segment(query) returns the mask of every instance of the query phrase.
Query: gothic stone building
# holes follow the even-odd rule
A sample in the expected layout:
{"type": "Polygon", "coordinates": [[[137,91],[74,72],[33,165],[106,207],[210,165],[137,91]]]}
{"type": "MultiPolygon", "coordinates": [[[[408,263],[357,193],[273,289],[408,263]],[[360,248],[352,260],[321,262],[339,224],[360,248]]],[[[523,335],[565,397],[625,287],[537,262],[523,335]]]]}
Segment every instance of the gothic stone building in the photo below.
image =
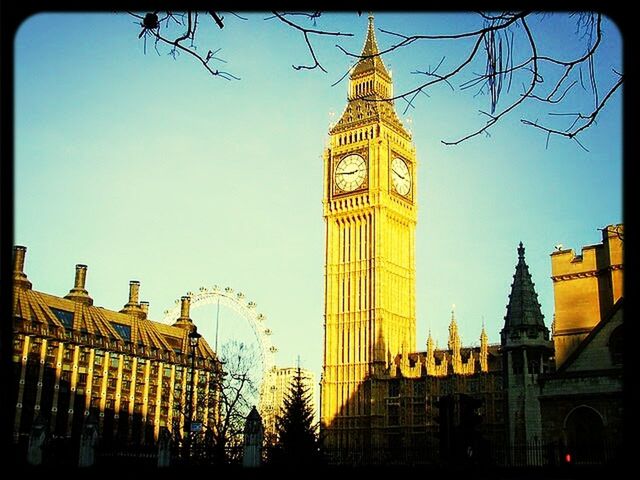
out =
{"type": "Polygon", "coordinates": [[[520,244],[500,345],[489,345],[483,330],[479,348],[462,348],[453,317],[447,350],[436,350],[429,338],[426,352],[415,352],[415,231],[417,216],[417,155],[411,135],[394,112],[392,77],[380,58],[371,15],[366,38],[358,63],[350,71],[346,110],[330,131],[324,157],[325,282],[323,374],[321,384],[321,427],[325,443],[335,462],[414,463],[457,459],[478,452],[501,463],[540,464],[550,461],[530,452],[546,442],[566,444],[581,435],[567,432],[584,418],[601,419],[589,432],[609,431],[613,436],[619,422],[621,383],[619,356],[602,360],[620,344],[622,317],[622,235],[605,235],[603,245],[587,248],[580,258],[565,250],[552,254],[556,307],[554,336],[547,329],[525,258],[525,247],[520,244]],[[519,449],[524,453],[515,459],[513,452],[519,449]]]}
{"type": "Polygon", "coordinates": [[[449,344],[447,350],[436,350],[430,338],[426,352],[416,353],[415,322],[415,232],[417,216],[417,155],[409,132],[397,116],[393,103],[393,87],[391,75],[380,58],[371,15],[367,33],[360,59],[350,72],[347,105],[339,121],[331,127],[328,146],[324,153],[324,214],[326,229],[325,274],[324,357],[321,391],[321,424],[326,446],[338,455],[348,452],[361,452],[365,455],[395,449],[430,451],[432,432],[437,429],[439,397],[446,396],[453,398],[452,415],[459,420],[466,393],[472,393],[482,403],[486,419],[483,426],[489,435],[503,437],[502,364],[498,346],[489,346],[483,330],[479,348],[462,348],[454,317],[451,323],[449,344]]]}
{"type": "Polygon", "coordinates": [[[576,255],[573,250],[558,250],[551,255],[555,303],[554,339],[556,372],[539,375],[539,397],[541,413],[542,438],[546,443],[557,442],[564,446],[575,462],[599,461],[606,462],[616,457],[622,447],[624,409],[623,404],[623,345],[624,341],[623,266],[623,225],[619,224],[603,228],[601,243],[583,247],[580,255],[576,255]]]}
{"type": "Polygon", "coordinates": [[[192,418],[206,425],[215,413],[215,385],[220,366],[215,354],[203,339],[198,340],[195,351],[190,345],[189,334],[196,329],[189,316],[189,297],[182,297],[181,317],[171,326],[147,319],[148,302],[139,302],[139,282],[131,281],[128,301],[119,312],[95,306],[85,287],[87,266],[76,265],[75,285],[66,296],[60,297],[34,290],[24,271],[26,247],[16,246],[14,250],[13,295],[13,362],[15,383],[10,390],[15,405],[13,434],[15,443],[25,443],[35,422],[48,431],[51,438],[77,439],[84,422],[90,417],[95,418],[103,442],[123,444],[149,444],[157,440],[161,428],[165,427],[176,434],[184,429],[187,398],[192,397],[192,418]]]}

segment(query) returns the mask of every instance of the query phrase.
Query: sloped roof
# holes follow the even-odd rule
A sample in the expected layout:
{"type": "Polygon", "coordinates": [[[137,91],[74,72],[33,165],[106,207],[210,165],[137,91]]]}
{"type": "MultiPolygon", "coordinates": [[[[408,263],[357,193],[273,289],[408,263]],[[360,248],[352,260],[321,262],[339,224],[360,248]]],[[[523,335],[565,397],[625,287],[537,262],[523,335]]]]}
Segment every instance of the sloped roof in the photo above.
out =
{"type": "MultiPolygon", "coordinates": [[[[344,130],[384,122],[396,132],[407,140],[411,140],[411,134],[407,131],[397,115],[392,101],[381,95],[375,88],[364,97],[351,98],[347,104],[339,120],[330,130],[330,134],[334,134],[344,130]]],[[[380,56],[376,40],[372,16],[370,15],[367,36],[363,48],[360,59],[352,69],[350,75],[351,80],[368,75],[378,75],[391,85],[391,78],[380,56]]]]}
{"type": "MultiPolygon", "coordinates": [[[[110,310],[81,302],[55,296],[18,285],[14,285],[13,292],[13,316],[26,320],[42,324],[50,328],[63,330],[67,328],[75,331],[84,332],[103,337],[173,352],[177,348],[182,352],[188,352],[190,347],[187,330],[125,313],[110,310]],[[130,334],[127,339],[117,327],[125,326],[130,334]],[[66,326],[62,319],[69,321],[66,326]]],[[[198,344],[198,349],[201,356],[206,357],[215,357],[214,353],[206,341],[202,340],[198,344]]]]}
{"type": "Polygon", "coordinates": [[[390,76],[379,54],[379,50],[375,35],[374,20],[372,15],[370,14],[367,34],[360,58],[351,73],[351,77],[374,70],[383,75],[390,80],[390,76]]]}
{"type": "Polygon", "coordinates": [[[509,295],[509,302],[507,306],[507,312],[504,318],[505,320],[504,328],[507,329],[518,327],[527,327],[534,326],[546,329],[544,322],[544,316],[541,312],[540,305],[528,267],[525,260],[525,249],[521,241],[518,248],[518,261],[511,286],[511,292],[509,295]]]}
{"type": "Polygon", "coordinates": [[[356,98],[349,101],[340,119],[330,131],[331,135],[332,134],[358,126],[362,126],[381,122],[385,122],[393,127],[395,131],[403,136],[409,141],[412,137],[406,130],[404,126],[398,117],[392,102],[384,99],[378,94],[373,94],[366,99],[362,98],[356,98]]]}
{"type": "Polygon", "coordinates": [[[557,370],[556,373],[563,373],[579,358],[584,351],[593,341],[607,324],[615,317],[617,313],[623,309],[623,297],[621,297],[612,307],[603,319],[597,324],[594,327],[567,358],[557,370]]]}

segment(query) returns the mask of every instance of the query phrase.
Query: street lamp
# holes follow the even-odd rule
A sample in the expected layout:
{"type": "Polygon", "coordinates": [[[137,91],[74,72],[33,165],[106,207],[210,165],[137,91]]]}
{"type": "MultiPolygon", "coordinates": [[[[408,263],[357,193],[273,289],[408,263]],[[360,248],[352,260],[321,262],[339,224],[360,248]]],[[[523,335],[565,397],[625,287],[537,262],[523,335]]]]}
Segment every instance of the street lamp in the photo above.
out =
{"type": "Polygon", "coordinates": [[[195,385],[195,357],[198,343],[201,336],[197,331],[197,329],[194,325],[194,329],[188,334],[189,344],[191,351],[191,372],[190,387],[188,393],[187,406],[184,425],[185,425],[185,441],[184,445],[185,451],[185,461],[189,462],[190,452],[191,434],[193,419],[193,396],[195,385]]]}

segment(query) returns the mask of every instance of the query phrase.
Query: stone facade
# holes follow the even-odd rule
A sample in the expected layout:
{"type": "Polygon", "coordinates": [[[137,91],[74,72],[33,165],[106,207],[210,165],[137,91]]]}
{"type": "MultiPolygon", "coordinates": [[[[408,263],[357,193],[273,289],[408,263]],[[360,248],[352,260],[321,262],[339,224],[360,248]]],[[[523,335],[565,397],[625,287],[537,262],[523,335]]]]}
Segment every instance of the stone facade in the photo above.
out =
{"type": "Polygon", "coordinates": [[[36,417],[48,423],[50,433],[57,438],[79,438],[85,418],[96,418],[102,442],[125,444],[146,444],[156,442],[162,427],[181,435],[185,425],[188,392],[192,392],[192,418],[206,425],[216,414],[215,391],[221,369],[215,354],[202,338],[194,351],[188,335],[196,329],[189,316],[189,297],[182,297],[182,315],[173,326],[147,319],[148,303],[138,301],[139,282],[131,281],[128,303],[118,312],[95,306],[85,287],[87,266],[77,265],[75,283],[68,295],[60,297],[34,290],[24,271],[26,247],[16,246],[14,252],[13,295],[13,364],[16,383],[10,391],[15,405],[13,434],[15,443],[25,441],[36,417]]]}
{"type": "Polygon", "coordinates": [[[576,257],[571,250],[562,250],[551,254],[556,307],[561,306],[560,315],[555,317],[558,330],[556,348],[556,371],[541,376],[539,380],[542,421],[545,442],[559,444],[580,464],[596,460],[605,462],[617,457],[621,448],[624,419],[623,396],[623,345],[624,341],[623,270],[622,258],[624,245],[622,225],[611,225],[604,228],[602,244],[584,246],[581,257],[576,257]],[[575,311],[567,307],[572,303],[576,305],[575,311]]]}
{"type": "Polygon", "coordinates": [[[380,58],[371,17],[361,58],[351,71],[347,105],[339,121],[331,129],[329,143],[324,155],[324,215],[326,228],[324,350],[321,402],[321,425],[326,447],[337,455],[335,462],[381,461],[376,452],[384,452],[385,461],[437,461],[443,459],[443,449],[456,449],[459,456],[461,445],[472,451],[488,443],[503,464],[542,465],[560,453],[541,455],[541,446],[569,444],[579,436],[574,426],[600,417],[606,437],[611,439],[619,430],[621,410],[621,354],[616,349],[621,337],[623,282],[623,225],[612,225],[603,230],[603,243],[584,247],[580,256],[561,248],[551,255],[555,302],[553,336],[549,336],[521,242],[500,344],[490,346],[483,327],[479,347],[463,348],[454,315],[450,323],[447,349],[436,349],[430,334],[424,352],[415,352],[415,297],[416,153],[409,134],[394,111],[392,78],[380,58]],[[477,431],[471,432],[469,422],[469,404],[482,415],[477,431]]]}
{"type": "Polygon", "coordinates": [[[384,416],[383,403],[370,402],[370,396],[383,395],[384,387],[366,383],[370,378],[385,374],[398,354],[415,351],[415,230],[417,214],[416,197],[417,158],[410,134],[397,117],[392,101],[387,100],[392,93],[391,76],[379,57],[372,17],[360,60],[350,73],[347,106],[338,122],[331,127],[329,143],[324,153],[324,193],[323,204],[326,229],[325,275],[324,350],[322,385],[322,419],[326,443],[332,447],[355,447],[365,444],[379,445],[382,440],[380,433],[384,416]]]}
{"type": "Polygon", "coordinates": [[[623,297],[623,224],[607,226],[603,231],[602,243],[584,246],[579,256],[571,249],[560,249],[551,254],[552,275],[555,303],[554,340],[556,366],[560,367],[586,336],[603,318],[617,301],[623,297]]]}

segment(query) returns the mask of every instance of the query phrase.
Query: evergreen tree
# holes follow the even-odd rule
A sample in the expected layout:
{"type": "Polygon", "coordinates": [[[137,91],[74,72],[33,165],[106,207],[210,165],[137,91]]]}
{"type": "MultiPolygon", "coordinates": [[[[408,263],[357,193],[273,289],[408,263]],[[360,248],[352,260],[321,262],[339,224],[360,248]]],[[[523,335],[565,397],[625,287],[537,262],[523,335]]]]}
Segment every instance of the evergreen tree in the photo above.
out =
{"type": "Polygon", "coordinates": [[[276,426],[277,442],[273,459],[277,464],[294,466],[314,464],[319,463],[321,458],[317,431],[317,427],[313,422],[314,413],[311,404],[311,393],[303,384],[299,366],[297,372],[291,384],[290,389],[284,400],[284,407],[281,416],[276,417],[276,426]]]}

